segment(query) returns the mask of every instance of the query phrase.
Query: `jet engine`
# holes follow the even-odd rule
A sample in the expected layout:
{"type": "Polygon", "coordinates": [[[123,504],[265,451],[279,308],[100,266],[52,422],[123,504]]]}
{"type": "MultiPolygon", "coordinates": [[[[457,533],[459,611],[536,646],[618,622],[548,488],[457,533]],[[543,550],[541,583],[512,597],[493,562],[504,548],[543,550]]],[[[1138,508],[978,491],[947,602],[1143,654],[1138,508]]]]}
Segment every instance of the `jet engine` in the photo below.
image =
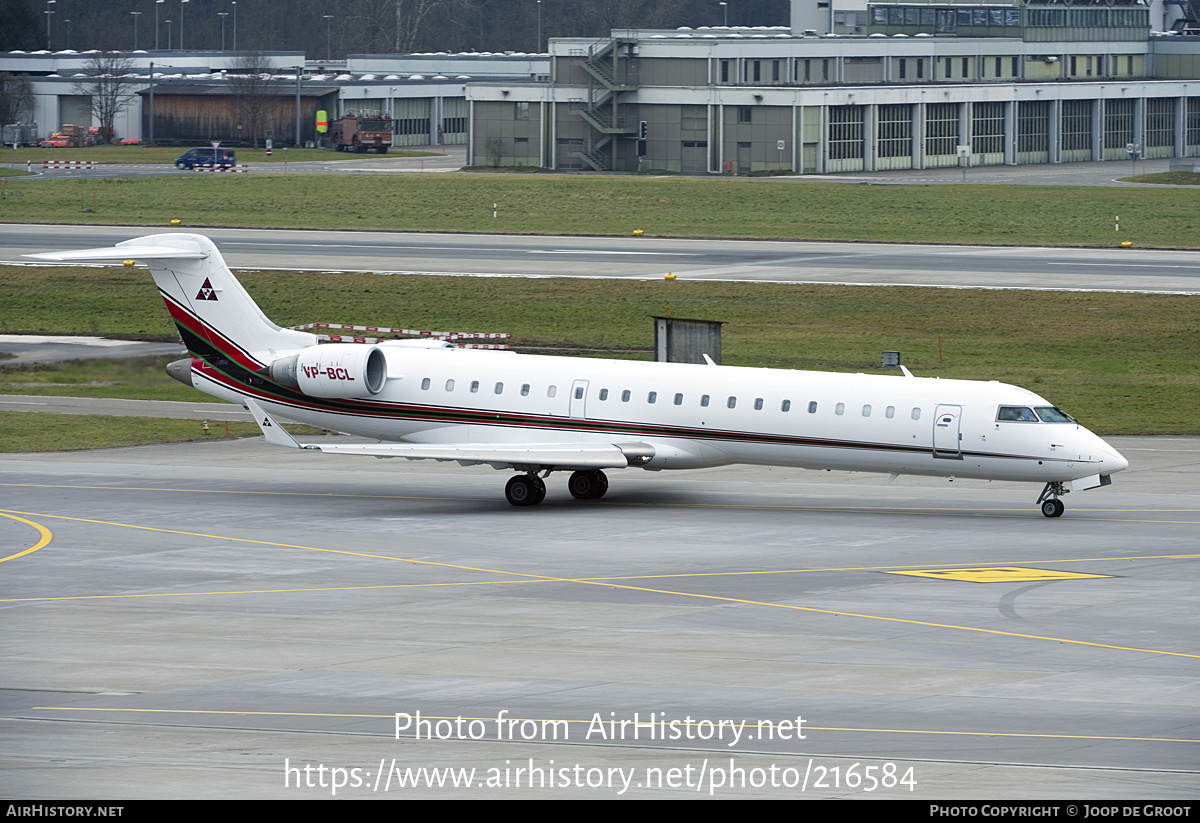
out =
{"type": "Polygon", "coordinates": [[[383,352],[375,346],[359,344],[326,344],[309,347],[294,355],[273,361],[267,368],[267,375],[275,382],[298,390],[306,396],[330,398],[368,398],[379,393],[383,389],[387,376],[386,358],[383,352]]]}

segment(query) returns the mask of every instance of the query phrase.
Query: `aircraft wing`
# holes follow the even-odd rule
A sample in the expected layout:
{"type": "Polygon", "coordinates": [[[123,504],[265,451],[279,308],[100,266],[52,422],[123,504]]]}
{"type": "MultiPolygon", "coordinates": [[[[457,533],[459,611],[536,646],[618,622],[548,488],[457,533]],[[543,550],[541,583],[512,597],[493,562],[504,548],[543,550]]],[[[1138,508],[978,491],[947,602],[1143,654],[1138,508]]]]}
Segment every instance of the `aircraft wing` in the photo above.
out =
{"type": "Polygon", "coordinates": [[[420,444],[385,443],[369,444],[300,444],[255,400],[246,397],[247,406],[270,444],[335,454],[349,454],[387,458],[426,459],[470,465],[489,465],[497,469],[535,470],[549,468],[580,470],[587,469],[622,468],[643,465],[655,456],[653,447],[644,443],[504,443],[420,444]]]}

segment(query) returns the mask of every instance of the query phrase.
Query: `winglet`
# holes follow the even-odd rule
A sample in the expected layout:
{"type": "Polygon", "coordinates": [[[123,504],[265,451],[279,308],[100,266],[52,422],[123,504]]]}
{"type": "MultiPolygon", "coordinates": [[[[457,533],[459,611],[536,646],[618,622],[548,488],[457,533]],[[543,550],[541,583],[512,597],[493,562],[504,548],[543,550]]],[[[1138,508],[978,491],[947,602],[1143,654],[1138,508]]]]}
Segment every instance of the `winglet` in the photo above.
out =
{"type": "Polygon", "coordinates": [[[262,431],[268,444],[299,449],[303,447],[258,403],[254,399],[246,397],[245,402],[255,421],[262,431]]]}
{"type": "Polygon", "coordinates": [[[914,377],[907,367],[902,364],[897,365],[902,371],[905,376],[906,377],[910,378],[914,377]]]}
{"type": "Polygon", "coordinates": [[[707,353],[703,353],[702,355],[704,359],[706,364],[710,366],[715,366],[717,365],[713,360],[707,353]]]}

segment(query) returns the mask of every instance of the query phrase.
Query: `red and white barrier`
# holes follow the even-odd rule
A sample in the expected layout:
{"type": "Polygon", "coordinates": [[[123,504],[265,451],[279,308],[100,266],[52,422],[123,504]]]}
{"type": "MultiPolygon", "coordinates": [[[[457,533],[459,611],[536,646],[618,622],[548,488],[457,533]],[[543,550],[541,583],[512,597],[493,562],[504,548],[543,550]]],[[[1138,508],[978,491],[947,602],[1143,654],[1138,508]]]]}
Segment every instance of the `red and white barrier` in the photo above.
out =
{"type": "Polygon", "coordinates": [[[92,161],[72,161],[51,160],[43,162],[42,168],[47,170],[52,169],[81,170],[90,170],[98,167],[100,164],[92,161]]]}

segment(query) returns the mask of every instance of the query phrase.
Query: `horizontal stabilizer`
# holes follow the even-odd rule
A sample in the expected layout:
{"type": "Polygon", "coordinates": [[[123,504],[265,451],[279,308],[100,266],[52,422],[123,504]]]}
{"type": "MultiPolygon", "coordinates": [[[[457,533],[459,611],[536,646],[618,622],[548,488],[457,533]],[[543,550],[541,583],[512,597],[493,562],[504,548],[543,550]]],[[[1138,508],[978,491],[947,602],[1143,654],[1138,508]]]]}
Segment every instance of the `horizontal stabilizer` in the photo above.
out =
{"type": "Polygon", "coordinates": [[[136,260],[177,259],[203,259],[208,256],[206,252],[165,246],[119,246],[111,247],[23,255],[29,258],[57,262],[98,262],[121,261],[128,259],[136,260]]]}

